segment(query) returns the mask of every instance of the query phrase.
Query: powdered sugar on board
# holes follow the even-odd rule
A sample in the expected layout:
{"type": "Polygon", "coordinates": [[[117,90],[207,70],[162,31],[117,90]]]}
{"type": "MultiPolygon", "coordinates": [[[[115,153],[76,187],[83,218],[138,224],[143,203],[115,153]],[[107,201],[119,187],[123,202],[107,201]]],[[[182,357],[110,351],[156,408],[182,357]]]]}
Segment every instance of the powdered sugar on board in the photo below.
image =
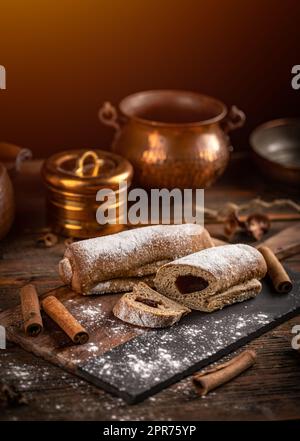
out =
{"type": "MultiPolygon", "coordinates": [[[[119,382],[122,377],[130,372],[131,381],[136,387],[144,389],[150,382],[159,383],[164,375],[175,375],[190,367],[196,357],[207,358],[223,348],[225,344],[231,343],[246,334],[250,326],[262,326],[269,322],[269,316],[265,314],[246,314],[242,317],[238,317],[229,324],[224,332],[224,323],[223,319],[217,319],[213,322],[204,319],[202,325],[186,323],[176,325],[169,329],[152,331],[123,345],[124,350],[120,354],[118,348],[111,351],[102,358],[97,360],[93,368],[97,370],[97,375],[107,377],[110,383],[119,382]],[[119,358],[115,356],[116,352],[119,353],[119,358]],[[188,346],[188,351],[184,350],[188,346]]],[[[121,386],[121,390],[128,390],[128,381],[121,386]]]]}
{"type": "Polygon", "coordinates": [[[130,403],[139,401],[187,375],[225,355],[288,318],[300,312],[300,277],[290,276],[295,282],[293,290],[289,294],[284,296],[274,293],[268,283],[264,282],[262,293],[255,298],[223,309],[210,314],[194,312],[187,316],[179,323],[168,329],[149,331],[95,358],[80,368],[80,374],[97,385],[117,394],[130,403]]]}
{"type": "Polygon", "coordinates": [[[126,342],[126,336],[132,337],[146,331],[142,328],[134,327],[115,318],[110,309],[108,310],[103,299],[103,301],[98,297],[83,298],[83,303],[78,303],[78,298],[70,298],[64,301],[64,305],[88,332],[90,336],[89,341],[83,345],[68,345],[60,351],[60,357],[65,359],[68,363],[72,363],[75,366],[92,359],[98,356],[117,344],[119,338],[124,336],[126,342]]]}
{"type": "Polygon", "coordinates": [[[96,303],[89,302],[81,303],[77,303],[75,299],[67,299],[64,304],[69,311],[76,317],[80,317],[80,321],[81,325],[85,327],[88,332],[93,332],[93,330],[102,326],[103,326],[107,314],[103,311],[102,306],[100,302],[96,303]]]}

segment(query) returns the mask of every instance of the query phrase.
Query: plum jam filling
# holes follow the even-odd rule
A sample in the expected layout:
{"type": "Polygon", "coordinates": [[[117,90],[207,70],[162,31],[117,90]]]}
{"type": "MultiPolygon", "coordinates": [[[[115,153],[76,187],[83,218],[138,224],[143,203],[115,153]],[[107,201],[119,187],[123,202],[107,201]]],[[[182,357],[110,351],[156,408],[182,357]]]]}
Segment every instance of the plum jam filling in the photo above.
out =
{"type": "Polygon", "coordinates": [[[176,286],[180,293],[183,294],[187,294],[192,293],[196,291],[201,291],[208,287],[209,283],[204,279],[201,277],[194,276],[188,275],[182,275],[184,276],[179,276],[176,280],[176,286]]]}
{"type": "Polygon", "coordinates": [[[137,302],[139,302],[151,307],[155,308],[159,308],[157,307],[162,304],[162,302],[146,298],[140,297],[138,297],[134,300],[137,302]]]}

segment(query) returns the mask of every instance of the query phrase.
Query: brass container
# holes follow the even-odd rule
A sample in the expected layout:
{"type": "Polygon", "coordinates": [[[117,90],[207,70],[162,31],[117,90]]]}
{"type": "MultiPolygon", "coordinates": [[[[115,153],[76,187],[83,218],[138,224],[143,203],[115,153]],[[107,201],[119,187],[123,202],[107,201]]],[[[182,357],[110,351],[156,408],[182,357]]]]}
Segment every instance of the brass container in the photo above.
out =
{"type": "Polygon", "coordinates": [[[119,211],[123,204],[119,186],[120,182],[127,181],[127,187],[131,184],[133,173],[133,168],[127,160],[115,154],[99,150],[88,151],[84,150],[70,150],[55,154],[45,161],[42,168],[42,177],[47,189],[47,214],[48,222],[55,233],[76,238],[87,238],[105,234],[111,234],[119,231],[124,227],[118,221],[119,211]],[[113,190],[116,195],[116,224],[100,225],[96,219],[96,211],[101,204],[95,200],[97,191],[104,188],[113,190]]]}
{"type": "Polygon", "coordinates": [[[116,129],[116,133],[112,148],[116,152],[127,158],[134,165],[135,177],[139,185],[146,188],[205,188],[210,186],[224,171],[229,161],[230,143],[228,132],[242,126],[245,120],[245,114],[234,106],[228,111],[227,107],[220,101],[211,97],[191,92],[172,90],[158,90],[137,93],[129,96],[122,100],[119,106],[120,113],[107,101],[98,112],[101,122],[116,129]]]}

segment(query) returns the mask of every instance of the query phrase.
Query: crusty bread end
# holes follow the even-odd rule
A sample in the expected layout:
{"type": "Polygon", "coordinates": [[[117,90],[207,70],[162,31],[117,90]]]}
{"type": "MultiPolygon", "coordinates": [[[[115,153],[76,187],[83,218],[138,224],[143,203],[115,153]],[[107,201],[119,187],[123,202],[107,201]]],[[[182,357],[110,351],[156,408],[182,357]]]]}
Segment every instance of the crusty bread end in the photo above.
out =
{"type": "Polygon", "coordinates": [[[122,296],[113,308],[113,312],[115,316],[124,321],[131,324],[143,327],[156,328],[162,328],[171,326],[180,320],[185,315],[191,311],[190,309],[171,300],[154,290],[141,281],[134,289],[133,292],[127,293],[122,296]]]}

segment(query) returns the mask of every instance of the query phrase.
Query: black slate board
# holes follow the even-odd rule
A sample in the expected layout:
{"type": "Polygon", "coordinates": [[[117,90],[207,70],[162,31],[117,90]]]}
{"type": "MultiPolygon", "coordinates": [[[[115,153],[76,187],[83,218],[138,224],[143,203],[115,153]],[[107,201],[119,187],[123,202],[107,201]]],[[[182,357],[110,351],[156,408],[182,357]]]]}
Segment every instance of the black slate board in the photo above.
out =
{"type": "Polygon", "coordinates": [[[80,375],[100,387],[123,398],[129,403],[136,403],[156,393],[166,387],[235,350],[251,340],[292,317],[300,313],[300,273],[287,270],[294,283],[294,289],[288,294],[277,294],[267,281],[263,281],[263,290],[256,298],[231,306],[210,314],[195,312],[187,316],[179,323],[168,329],[153,330],[139,336],[107,352],[102,356],[95,358],[79,368],[80,375]]]}

